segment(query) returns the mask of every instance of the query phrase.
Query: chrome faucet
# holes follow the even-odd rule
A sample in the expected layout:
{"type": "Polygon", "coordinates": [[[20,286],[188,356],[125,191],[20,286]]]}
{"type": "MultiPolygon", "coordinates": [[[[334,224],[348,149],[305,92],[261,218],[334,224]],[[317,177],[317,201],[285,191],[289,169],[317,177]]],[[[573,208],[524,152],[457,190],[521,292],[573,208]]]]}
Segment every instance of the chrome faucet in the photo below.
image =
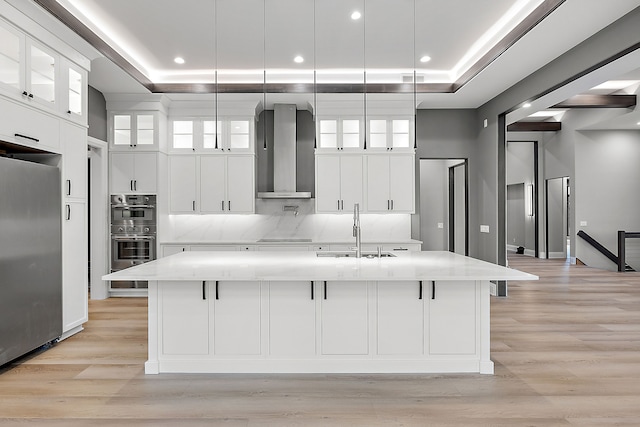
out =
{"type": "Polygon", "coordinates": [[[355,246],[356,254],[356,258],[361,258],[361,237],[360,216],[359,205],[357,202],[354,206],[354,217],[353,232],[353,236],[356,240],[356,248],[355,246]]]}

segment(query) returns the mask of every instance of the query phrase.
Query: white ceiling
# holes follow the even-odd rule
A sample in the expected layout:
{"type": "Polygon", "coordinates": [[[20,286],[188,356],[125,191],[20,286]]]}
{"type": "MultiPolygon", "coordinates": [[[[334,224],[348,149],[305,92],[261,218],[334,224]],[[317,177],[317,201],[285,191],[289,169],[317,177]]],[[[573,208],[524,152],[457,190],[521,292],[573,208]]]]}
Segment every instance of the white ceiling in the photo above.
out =
{"type": "MultiPolygon", "coordinates": [[[[184,83],[213,82],[217,68],[219,82],[263,82],[263,69],[267,70],[267,82],[296,81],[312,82],[315,68],[317,82],[362,82],[365,68],[368,82],[397,82],[414,71],[428,82],[452,82],[543,1],[540,0],[337,0],[57,0],[151,80],[156,83],[180,82],[184,83]],[[354,22],[349,16],[356,9],[364,14],[360,20],[354,22]],[[424,65],[418,61],[424,54],[433,59],[424,65]],[[292,62],[297,54],[306,59],[300,65],[292,62]],[[187,62],[180,66],[172,61],[178,55],[187,62]]],[[[456,93],[418,94],[419,108],[476,108],[619,18],[640,5],[640,0],[567,0],[456,93]]],[[[93,60],[89,83],[104,93],[143,93],[148,91],[106,58],[93,60]]],[[[274,98],[292,97],[299,105],[305,103],[305,96],[283,94],[274,98]]]]}

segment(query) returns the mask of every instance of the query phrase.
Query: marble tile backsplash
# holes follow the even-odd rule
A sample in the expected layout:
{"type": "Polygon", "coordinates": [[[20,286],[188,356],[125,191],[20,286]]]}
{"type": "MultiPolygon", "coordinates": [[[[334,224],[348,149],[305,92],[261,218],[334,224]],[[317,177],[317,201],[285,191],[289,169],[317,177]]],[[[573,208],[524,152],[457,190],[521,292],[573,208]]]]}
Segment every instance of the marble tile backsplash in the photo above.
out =
{"type": "MultiPolygon", "coordinates": [[[[158,237],[161,242],[205,242],[228,241],[256,241],[262,239],[284,239],[288,238],[303,239],[311,239],[315,241],[349,241],[353,239],[352,234],[353,217],[351,209],[344,214],[314,214],[315,200],[282,200],[256,199],[256,214],[248,215],[170,215],[166,218],[161,218],[158,237]]],[[[407,240],[411,238],[411,216],[407,214],[361,214],[362,241],[407,240]]]]}

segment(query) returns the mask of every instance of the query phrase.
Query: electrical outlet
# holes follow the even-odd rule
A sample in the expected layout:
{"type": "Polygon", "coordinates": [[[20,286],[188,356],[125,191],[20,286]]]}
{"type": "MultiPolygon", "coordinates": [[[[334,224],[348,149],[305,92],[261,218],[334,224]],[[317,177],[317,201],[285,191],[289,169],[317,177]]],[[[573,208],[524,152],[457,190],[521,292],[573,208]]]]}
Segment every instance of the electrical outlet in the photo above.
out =
{"type": "Polygon", "coordinates": [[[480,225],[480,232],[483,233],[490,233],[490,229],[488,225],[480,225]]]}
{"type": "Polygon", "coordinates": [[[587,221],[580,221],[580,226],[583,227],[587,226],[587,221]]]}
{"type": "Polygon", "coordinates": [[[440,222],[438,224],[437,222],[437,226],[439,229],[443,229],[444,228],[444,224],[440,222]]]}

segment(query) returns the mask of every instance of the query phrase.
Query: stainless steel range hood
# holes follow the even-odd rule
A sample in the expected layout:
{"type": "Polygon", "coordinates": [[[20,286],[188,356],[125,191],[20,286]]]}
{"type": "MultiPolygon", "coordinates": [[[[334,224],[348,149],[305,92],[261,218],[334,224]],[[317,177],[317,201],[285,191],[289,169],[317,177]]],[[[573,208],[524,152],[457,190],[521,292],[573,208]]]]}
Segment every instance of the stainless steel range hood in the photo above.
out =
{"type": "Polygon", "coordinates": [[[274,185],[274,192],[258,192],[258,198],[269,199],[287,199],[291,198],[302,199],[307,199],[311,198],[311,192],[298,192],[296,186],[296,104],[274,104],[274,151],[273,155],[274,185]]]}

